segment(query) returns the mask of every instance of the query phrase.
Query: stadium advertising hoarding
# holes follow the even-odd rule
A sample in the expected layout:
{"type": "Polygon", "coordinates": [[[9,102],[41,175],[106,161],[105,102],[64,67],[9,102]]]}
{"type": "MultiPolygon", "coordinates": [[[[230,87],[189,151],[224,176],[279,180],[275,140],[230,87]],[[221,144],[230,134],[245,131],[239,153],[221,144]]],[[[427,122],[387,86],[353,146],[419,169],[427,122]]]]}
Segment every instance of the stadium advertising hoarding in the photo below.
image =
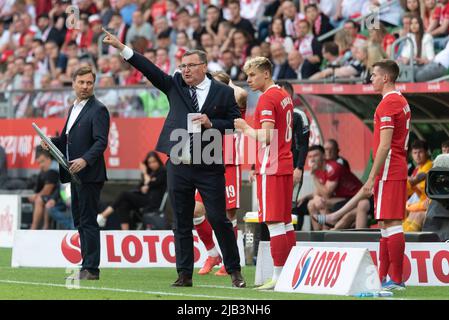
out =
{"type": "Polygon", "coordinates": [[[20,211],[21,213],[20,204],[20,195],[0,195],[0,247],[11,248],[13,244],[14,235],[16,231],[20,226],[20,211]]]}
{"type": "Polygon", "coordinates": [[[377,271],[369,253],[366,249],[358,248],[312,247],[304,247],[303,246],[293,248],[284,267],[274,291],[322,294],[351,295],[370,292],[374,293],[380,291],[381,286],[377,271]]]}
{"type": "MultiPolygon", "coordinates": [[[[406,243],[404,263],[404,278],[406,285],[415,286],[449,286],[449,243],[406,243]]],[[[360,248],[368,250],[375,265],[378,266],[379,257],[378,253],[379,249],[379,244],[375,242],[297,242],[297,246],[304,247],[312,247],[316,248],[325,247],[348,248],[360,248]]],[[[270,252],[269,242],[262,241],[259,245],[259,249],[257,259],[255,282],[256,286],[262,284],[271,277],[273,268],[273,263],[270,252]]]]}
{"type": "MultiPolygon", "coordinates": [[[[153,231],[101,231],[101,257],[100,268],[135,268],[158,267],[175,267],[176,262],[173,231],[153,231]]],[[[11,267],[57,267],[61,268],[76,267],[82,262],[79,236],[76,230],[17,230],[14,242],[11,267]]],[[[207,250],[194,232],[194,256],[195,267],[201,267],[207,258],[207,250]]],[[[245,264],[242,235],[239,230],[238,242],[241,264],[245,264]]]]}

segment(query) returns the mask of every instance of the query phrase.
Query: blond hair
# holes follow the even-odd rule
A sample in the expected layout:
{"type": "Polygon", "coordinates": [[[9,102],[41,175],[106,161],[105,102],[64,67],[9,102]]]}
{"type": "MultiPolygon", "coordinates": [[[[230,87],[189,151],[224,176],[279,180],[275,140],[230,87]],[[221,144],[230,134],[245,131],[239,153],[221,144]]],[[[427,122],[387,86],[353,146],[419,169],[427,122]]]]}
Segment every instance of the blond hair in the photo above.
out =
{"type": "Polygon", "coordinates": [[[269,59],[265,57],[260,56],[258,57],[252,58],[246,61],[243,67],[244,72],[247,73],[252,69],[256,69],[260,71],[269,71],[270,75],[272,74],[272,64],[269,59]]]}
{"type": "Polygon", "coordinates": [[[229,85],[230,80],[230,76],[225,72],[223,71],[216,71],[211,73],[211,75],[216,79],[224,83],[225,84],[229,85]]]}

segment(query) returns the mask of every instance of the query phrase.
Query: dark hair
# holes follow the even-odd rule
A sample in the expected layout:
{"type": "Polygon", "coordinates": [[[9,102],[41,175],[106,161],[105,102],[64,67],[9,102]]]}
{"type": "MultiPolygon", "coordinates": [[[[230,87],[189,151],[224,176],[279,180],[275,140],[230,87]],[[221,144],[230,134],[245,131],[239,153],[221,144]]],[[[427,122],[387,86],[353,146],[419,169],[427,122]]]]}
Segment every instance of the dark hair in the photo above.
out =
{"type": "Polygon", "coordinates": [[[423,21],[420,16],[415,15],[411,17],[411,22],[415,19],[418,21],[419,27],[417,34],[415,34],[417,49],[416,57],[421,57],[422,53],[422,43],[424,35],[425,30],[423,29],[425,28],[424,25],[423,21]]]}
{"type": "Polygon", "coordinates": [[[283,80],[281,81],[277,81],[276,84],[281,87],[285,89],[289,95],[293,98],[294,92],[294,90],[292,84],[290,82],[283,80]]]}
{"type": "Polygon", "coordinates": [[[395,61],[391,60],[382,60],[373,64],[373,68],[378,67],[388,74],[392,83],[395,83],[399,75],[400,70],[398,65],[395,61]]]}
{"type": "Polygon", "coordinates": [[[282,18],[278,17],[275,18],[274,17],[269,27],[269,35],[271,36],[273,35],[273,31],[272,29],[274,22],[274,21],[279,20],[281,21],[282,28],[281,35],[282,37],[286,37],[286,34],[284,22],[282,18]]]}
{"type": "Polygon", "coordinates": [[[442,147],[447,148],[449,147],[449,140],[445,140],[447,141],[443,141],[441,145],[442,147]]]}
{"type": "Polygon", "coordinates": [[[323,44],[323,48],[324,52],[326,52],[332,55],[333,56],[338,56],[339,54],[339,49],[338,45],[334,42],[332,41],[328,41],[323,44]]]}
{"type": "Polygon", "coordinates": [[[360,25],[358,23],[351,19],[348,20],[344,22],[344,24],[348,24],[348,23],[352,24],[357,31],[360,31],[360,25]]]}
{"type": "Polygon", "coordinates": [[[412,151],[413,149],[415,150],[419,149],[421,150],[428,151],[428,145],[426,141],[421,140],[417,139],[419,140],[415,140],[412,144],[411,147],[412,151]]]}
{"type": "Polygon", "coordinates": [[[317,150],[320,151],[323,155],[325,152],[325,151],[322,145],[314,145],[310,146],[308,150],[309,152],[317,150]]]}
{"type": "Polygon", "coordinates": [[[334,139],[328,139],[327,142],[331,143],[337,151],[338,153],[339,149],[339,145],[338,142],[334,139]]]}
{"type": "Polygon", "coordinates": [[[169,29],[162,31],[157,35],[157,39],[159,40],[161,39],[165,39],[170,38],[170,36],[171,30],[169,29]]]}
{"type": "Polygon", "coordinates": [[[230,0],[227,2],[227,6],[229,6],[231,4],[236,4],[240,7],[239,8],[241,7],[240,2],[241,1],[235,0],[230,0]]]}
{"type": "Polygon", "coordinates": [[[43,156],[47,158],[52,159],[52,157],[49,151],[48,151],[44,149],[40,146],[37,146],[36,149],[36,155],[35,157],[36,159],[40,157],[41,156],[43,156]]]}
{"type": "Polygon", "coordinates": [[[317,10],[318,10],[318,5],[317,7],[316,3],[311,3],[307,5],[304,7],[304,12],[306,12],[309,8],[313,8],[317,10]]]}
{"type": "Polygon", "coordinates": [[[143,161],[143,163],[146,167],[147,171],[147,174],[151,174],[153,173],[151,169],[149,168],[148,164],[148,160],[153,157],[153,159],[154,157],[159,164],[160,168],[160,169],[165,167],[159,155],[156,151],[150,151],[146,156],[143,161]]]}
{"type": "Polygon", "coordinates": [[[199,58],[202,63],[206,63],[207,65],[207,53],[202,50],[188,50],[181,56],[184,57],[197,54],[199,58]]]}
{"type": "Polygon", "coordinates": [[[96,74],[92,67],[90,66],[85,66],[78,68],[74,73],[72,78],[74,82],[78,76],[81,76],[87,74],[92,74],[95,82],[96,78],[96,74]]]}

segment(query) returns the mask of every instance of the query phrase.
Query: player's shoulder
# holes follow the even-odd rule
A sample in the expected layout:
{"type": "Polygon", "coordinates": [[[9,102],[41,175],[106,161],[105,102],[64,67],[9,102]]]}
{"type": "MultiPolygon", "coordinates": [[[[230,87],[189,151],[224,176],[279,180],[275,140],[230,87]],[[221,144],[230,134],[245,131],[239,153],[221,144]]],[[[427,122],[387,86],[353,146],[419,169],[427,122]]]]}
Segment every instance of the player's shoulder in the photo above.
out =
{"type": "Polygon", "coordinates": [[[341,169],[342,165],[340,165],[337,161],[333,160],[326,160],[326,171],[331,174],[341,169]]]}

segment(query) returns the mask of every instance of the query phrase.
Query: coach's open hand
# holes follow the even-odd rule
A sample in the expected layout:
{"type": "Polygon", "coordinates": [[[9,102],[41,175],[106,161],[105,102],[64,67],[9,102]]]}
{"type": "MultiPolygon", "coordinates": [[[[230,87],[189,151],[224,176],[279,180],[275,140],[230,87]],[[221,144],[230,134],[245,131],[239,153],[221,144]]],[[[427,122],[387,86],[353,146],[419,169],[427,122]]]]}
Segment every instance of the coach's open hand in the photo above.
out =
{"type": "Polygon", "coordinates": [[[102,28],[103,31],[106,35],[103,40],[104,44],[108,44],[116,48],[121,51],[125,48],[125,45],[122,43],[120,41],[117,37],[108,32],[106,29],[102,28]]]}
{"type": "Polygon", "coordinates": [[[244,132],[244,131],[248,126],[247,122],[243,119],[239,118],[234,120],[234,125],[235,129],[240,131],[244,132]]]}
{"type": "Polygon", "coordinates": [[[71,165],[69,169],[70,173],[73,174],[77,173],[83,169],[87,166],[87,163],[84,159],[80,158],[79,158],[69,162],[71,165]]]}

